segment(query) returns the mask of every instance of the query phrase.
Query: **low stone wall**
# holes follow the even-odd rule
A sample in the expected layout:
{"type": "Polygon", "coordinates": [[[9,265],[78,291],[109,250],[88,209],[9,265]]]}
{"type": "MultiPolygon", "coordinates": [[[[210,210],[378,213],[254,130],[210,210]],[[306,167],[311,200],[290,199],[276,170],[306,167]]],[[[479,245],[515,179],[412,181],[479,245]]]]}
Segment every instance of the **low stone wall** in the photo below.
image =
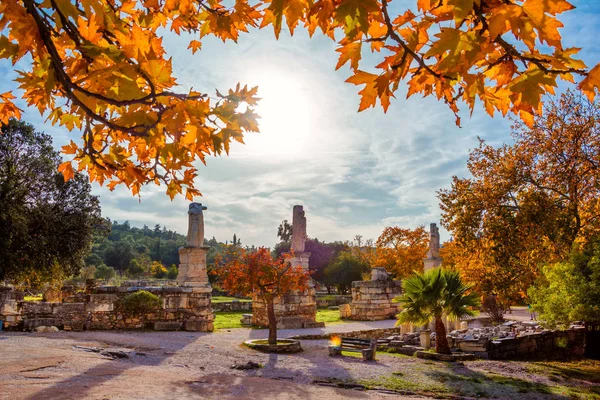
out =
{"type": "Polygon", "coordinates": [[[401,282],[390,280],[374,280],[370,281],[360,281],[352,282],[352,300],[350,304],[340,306],[340,314],[341,318],[354,320],[371,321],[389,319],[394,319],[398,311],[398,306],[391,301],[401,293],[401,282]]]}
{"type": "Polygon", "coordinates": [[[338,333],[318,334],[314,335],[299,335],[290,337],[290,339],[307,340],[317,340],[330,339],[337,336],[340,337],[354,338],[367,339],[377,339],[384,338],[401,334],[400,327],[395,327],[393,328],[387,328],[367,330],[346,332],[338,333]]]}
{"type": "Polygon", "coordinates": [[[321,296],[317,295],[316,300],[317,308],[326,308],[335,306],[339,306],[344,304],[348,304],[352,301],[352,297],[348,295],[335,295],[332,297],[331,295],[321,296]]]}
{"type": "Polygon", "coordinates": [[[30,330],[40,326],[55,326],[65,330],[104,329],[141,329],[207,331],[213,331],[213,313],[211,309],[211,287],[101,287],[95,289],[90,293],[76,293],[63,297],[63,302],[27,302],[22,300],[22,294],[9,288],[0,289],[0,318],[7,329],[21,329],[30,330]],[[128,294],[139,290],[145,290],[154,294],[161,298],[163,302],[162,309],[141,315],[126,313],[120,305],[120,300],[128,294]]]}
{"type": "Polygon", "coordinates": [[[214,312],[252,312],[252,301],[234,301],[230,302],[212,302],[212,308],[214,312]]]}
{"type": "MultiPolygon", "coordinates": [[[[311,287],[303,292],[294,292],[285,296],[280,296],[274,299],[274,309],[277,321],[277,329],[295,329],[304,328],[323,327],[325,323],[320,323],[316,322],[316,315],[317,309],[315,297],[315,289],[311,287]]],[[[252,325],[265,327],[268,326],[267,308],[261,297],[256,292],[253,296],[252,307],[252,325]]]]}
{"type": "Polygon", "coordinates": [[[564,331],[547,331],[519,336],[515,338],[510,338],[494,340],[489,341],[487,345],[487,356],[491,359],[519,359],[570,356],[583,356],[585,343],[585,329],[571,329],[564,331]]]}

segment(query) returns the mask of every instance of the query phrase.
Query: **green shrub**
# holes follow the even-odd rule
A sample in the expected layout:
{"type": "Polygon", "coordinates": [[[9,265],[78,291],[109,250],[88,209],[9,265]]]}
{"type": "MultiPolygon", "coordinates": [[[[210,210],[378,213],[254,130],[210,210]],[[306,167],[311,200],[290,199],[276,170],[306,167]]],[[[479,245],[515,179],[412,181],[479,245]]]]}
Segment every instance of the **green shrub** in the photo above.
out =
{"type": "Polygon", "coordinates": [[[147,291],[142,290],[126,295],[121,301],[121,305],[124,312],[135,314],[145,314],[162,308],[162,300],[157,296],[147,291]]]}
{"type": "Polygon", "coordinates": [[[96,279],[109,280],[115,276],[115,269],[104,264],[102,264],[97,266],[95,271],[94,276],[96,279]]]}
{"type": "Polygon", "coordinates": [[[167,278],[170,280],[174,280],[177,278],[178,274],[178,269],[176,265],[174,264],[168,269],[167,278]]]}

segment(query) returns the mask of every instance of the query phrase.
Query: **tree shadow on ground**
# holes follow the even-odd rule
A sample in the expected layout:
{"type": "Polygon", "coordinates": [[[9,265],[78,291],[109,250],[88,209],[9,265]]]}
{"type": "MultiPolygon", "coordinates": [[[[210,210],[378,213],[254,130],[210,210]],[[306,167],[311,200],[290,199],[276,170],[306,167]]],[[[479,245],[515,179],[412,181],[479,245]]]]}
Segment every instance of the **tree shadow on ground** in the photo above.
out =
{"type": "Polygon", "coordinates": [[[561,394],[557,393],[556,387],[543,383],[522,377],[509,376],[497,373],[490,373],[488,374],[473,370],[467,366],[456,363],[444,363],[445,368],[439,369],[432,368],[430,371],[425,371],[424,375],[439,383],[453,393],[464,396],[507,398],[516,398],[523,399],[530,398],[549,397],[555,399],[568,399],[572,397],[568,394],[561,394]]]}
{"type": "MultiPolygon", "coordinates": [[[[305,351],[292,354],[269,354],[268,359],[264,367],[258,370],[249,371],[247,376],[259,376],[272,379],[309,384],[317,383],[338,388],[350,388],[357,387],[356,378],[349,372],[354,364],[381,365],[380,361],[363,361],[361,357],[346,356],[328,357],[327,341],[320,340],[318,341],[301,341],[305,351]],[[291,364],[290,360],[295,360],[291,364]]],[[[365,397],[364,393],[354,390],[346,392],[343,396],[360,398],[365,397]]]]}
{"type": "MultiPolygon", "coordinates": [[[[187,383],[190,392],[202,396],[202,398],[227,399],[307,399],[323,399],[322,394],[320,396],[314,393],[309,386],[287,381],[274,382],[273,378],[267,378],[256,376],[227,376],[220,374],[211,374],[203,377],[197,381],[187,383]]],[[[369,397],[368,394],[349,390],[334,389],[329,394],[337,394],[337,398],[345,398],[364,399],[369,397]]]]}

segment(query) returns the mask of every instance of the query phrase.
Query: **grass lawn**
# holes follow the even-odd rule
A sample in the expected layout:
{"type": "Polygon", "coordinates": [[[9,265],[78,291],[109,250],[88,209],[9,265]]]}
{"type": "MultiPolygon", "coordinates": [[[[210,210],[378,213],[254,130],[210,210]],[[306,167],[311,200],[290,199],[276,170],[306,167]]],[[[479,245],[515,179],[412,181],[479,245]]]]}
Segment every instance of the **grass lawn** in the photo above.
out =
{"type": "MultiPolygon", "coordinates": [[[[455,396],[503,398],[523,398],[532,399],[545,398],[568,399],[600,399],[600,362],[592,360],[580,360],[576,361],[544,362],[529,362],[505,361],[490,363],[483,361],[476,361],[460,363],[444,363],[429,361],[417,361],[406,368],[374,379],[355,381],[369,388],[383,388],[400,392],[411,392],[431,396],[455,396]]],[[[378,356],[383,358],[388,355],[379,351],[378,356]]]]}
{"type": "Polygon", "coordinates": [[[215,312],[214,326],[215,330],[221,329],[225,329],[240,328],[245,327],[241,324],[240,320],[244,314],[248,312],[215,312]]]}
{"type": "Polygon", "coordinates": [[[327,325],[343,323],[345,322],[340,318],[340,314],[339,310],[319,309],[318,311],[317,309],[316,322],[323,322],[327,325]]]}
{"type": "MultiPolygon", "coordinates": [[[[242,315],[249,312],[239,311],[237,312],[216,312],[215,315],[214,326],[215,330],[220,329],[227,329],[240,328],[244,327],[240,321],[242,315]]],[[[329,310],[326,309],[317,311],[316,320],[318,322],[324,322],[328,325],[332,324],[345,323],[340,319],[338,310],[329,310]]]]}
{"type": "Polygon", "coordinates": [[[37,301],[42,301],[43,299],[43,295],[41,294],[33,296],[24,296],[24,301],[32,302],[37,301]]]}
{"type": "Polygon", "coordinates": [[[211,302],[216,303],[221,303],[237,301],[244,302],[249,302],[252,300],[250,299],[239,298],[227,296],[214,296],[211,298],[211,302]]]}

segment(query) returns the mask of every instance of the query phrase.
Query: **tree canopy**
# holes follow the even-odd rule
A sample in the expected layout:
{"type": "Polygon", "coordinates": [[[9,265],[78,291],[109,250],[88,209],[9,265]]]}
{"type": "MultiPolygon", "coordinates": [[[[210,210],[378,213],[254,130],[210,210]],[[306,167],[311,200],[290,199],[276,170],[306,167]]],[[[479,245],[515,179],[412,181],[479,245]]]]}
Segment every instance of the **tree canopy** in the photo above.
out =
{"type": "Polygon", "coordinates": [[[480,146],[471,152],[468,165],[472,178],[453,178],[451,188],[439,192],[443,215],[442,224],[454,235],[454,242],[443,251],[445,266],[449,266],[448,260],[461,271],[466,280],[475,284],[478,291],[485,294],[496,293],[505,301],[524,297],[527,289],[539,273],[539,264],[567,260],[574,245],[583,244],[600,233],[600,105],[568,91],[558,99],[550,101],[544,114],[536,119],[531,129],[518,121],[513,128],[514,144],[496,148],[481,141],[480,146]]]}
{"type": "Polygon", "coordinates": [[[66,183],[57,169],[60,162],[60,154],[52,148],[52,138],[48,135],[35,131],[31,125],[11,119],[6,125],[2,125],[0,137],[0,250],[0,280],[11,280],[29,286],[35,286],[48,281],[58,280],[72,274],[77,274],[84,264],[83,259],[90,250],[95,227],[101,224],[100,209],[97,197],[90,195],[90,184],[86,177],[78,173],[66,183]]]}
{"type": "Polygon", "coordinates": [[[335,286],[337,289],[339,294],[347,294],[351,287],[353,281],[362,281],[362,275],[369,272],[371,268],[371,266],[355,256],[352,252],[345,250],[347,251],[341,251],[330,263],[325,269],[322,280],[327,286],[335,286]]]}
{"type": "MultiPolygon", "coordinates": [[[[178,93],[170,59],[161,41],[165,28],[177,34],[192,34],[188,47],[193,54],[201,49],[203,38],[210,35],[220,39],[237,41],[241,33],[257,28],[271,27],[278,38],[285,20],[291,34],[301,25],[312,35],[318,30],[337,42],[339,58],[337,70],[348,63],[352,72],[347,82],[361,87],[359,111],[380,103],[385,111],[402,83],[408,87],[408,94],[431,95],[446,103],[456,116],[462,103],[472,112],[478,100],[490,115],[513,113],[531,127],[534,115],[541,113],[542,95],[553,92],[559,79],[575,82],[575,77],[584,77],[577,86],[592,100],[600,84],[600,64],[591,69],[575,57],[579,49],[563,47],[558,15],[575,7],[565,0],[417,0],[415,9],[393,11],[388,0],[239,0],[229,3],[222,0],[59,0],[4,0],[0,5],[0,57],[25,66],[17,79],[24,100],[56,124],[82,132],[82,137],[63,147],[63,152],[73,158],[59,166],[66,180],[74,176],[74,170],[87,171],[91,180],[113,187],[124,183],[135,195],[145,183],[165,184],[168,196],[184,193],[189,200],[200,194],[193,181],[197,173],[194,160],[229,151],[231,141],[242,142],[244,133],[258,130],[255,111],[257,89],[240,86],[211,95],[195,89],[178,93]],[[365,66],[361,56],[368,51],[380,54],[377,64],[365,66]]],[[[20,114],[13,92],[0,93],[0,117],[4,123],[20,114]]]]}
{"type": "Polygon", "coordinates": [[[396,227],[386,227],[376,242],[376,258],[373,264],[374,267],[383,267],[397,279],[405,278],[413,273],[413,271],[423,271],[423,260],[426,256],[428,247],[429,237],[423,226],[420,226],[414,229],[407,229],[394,226],[396,227]]]}

